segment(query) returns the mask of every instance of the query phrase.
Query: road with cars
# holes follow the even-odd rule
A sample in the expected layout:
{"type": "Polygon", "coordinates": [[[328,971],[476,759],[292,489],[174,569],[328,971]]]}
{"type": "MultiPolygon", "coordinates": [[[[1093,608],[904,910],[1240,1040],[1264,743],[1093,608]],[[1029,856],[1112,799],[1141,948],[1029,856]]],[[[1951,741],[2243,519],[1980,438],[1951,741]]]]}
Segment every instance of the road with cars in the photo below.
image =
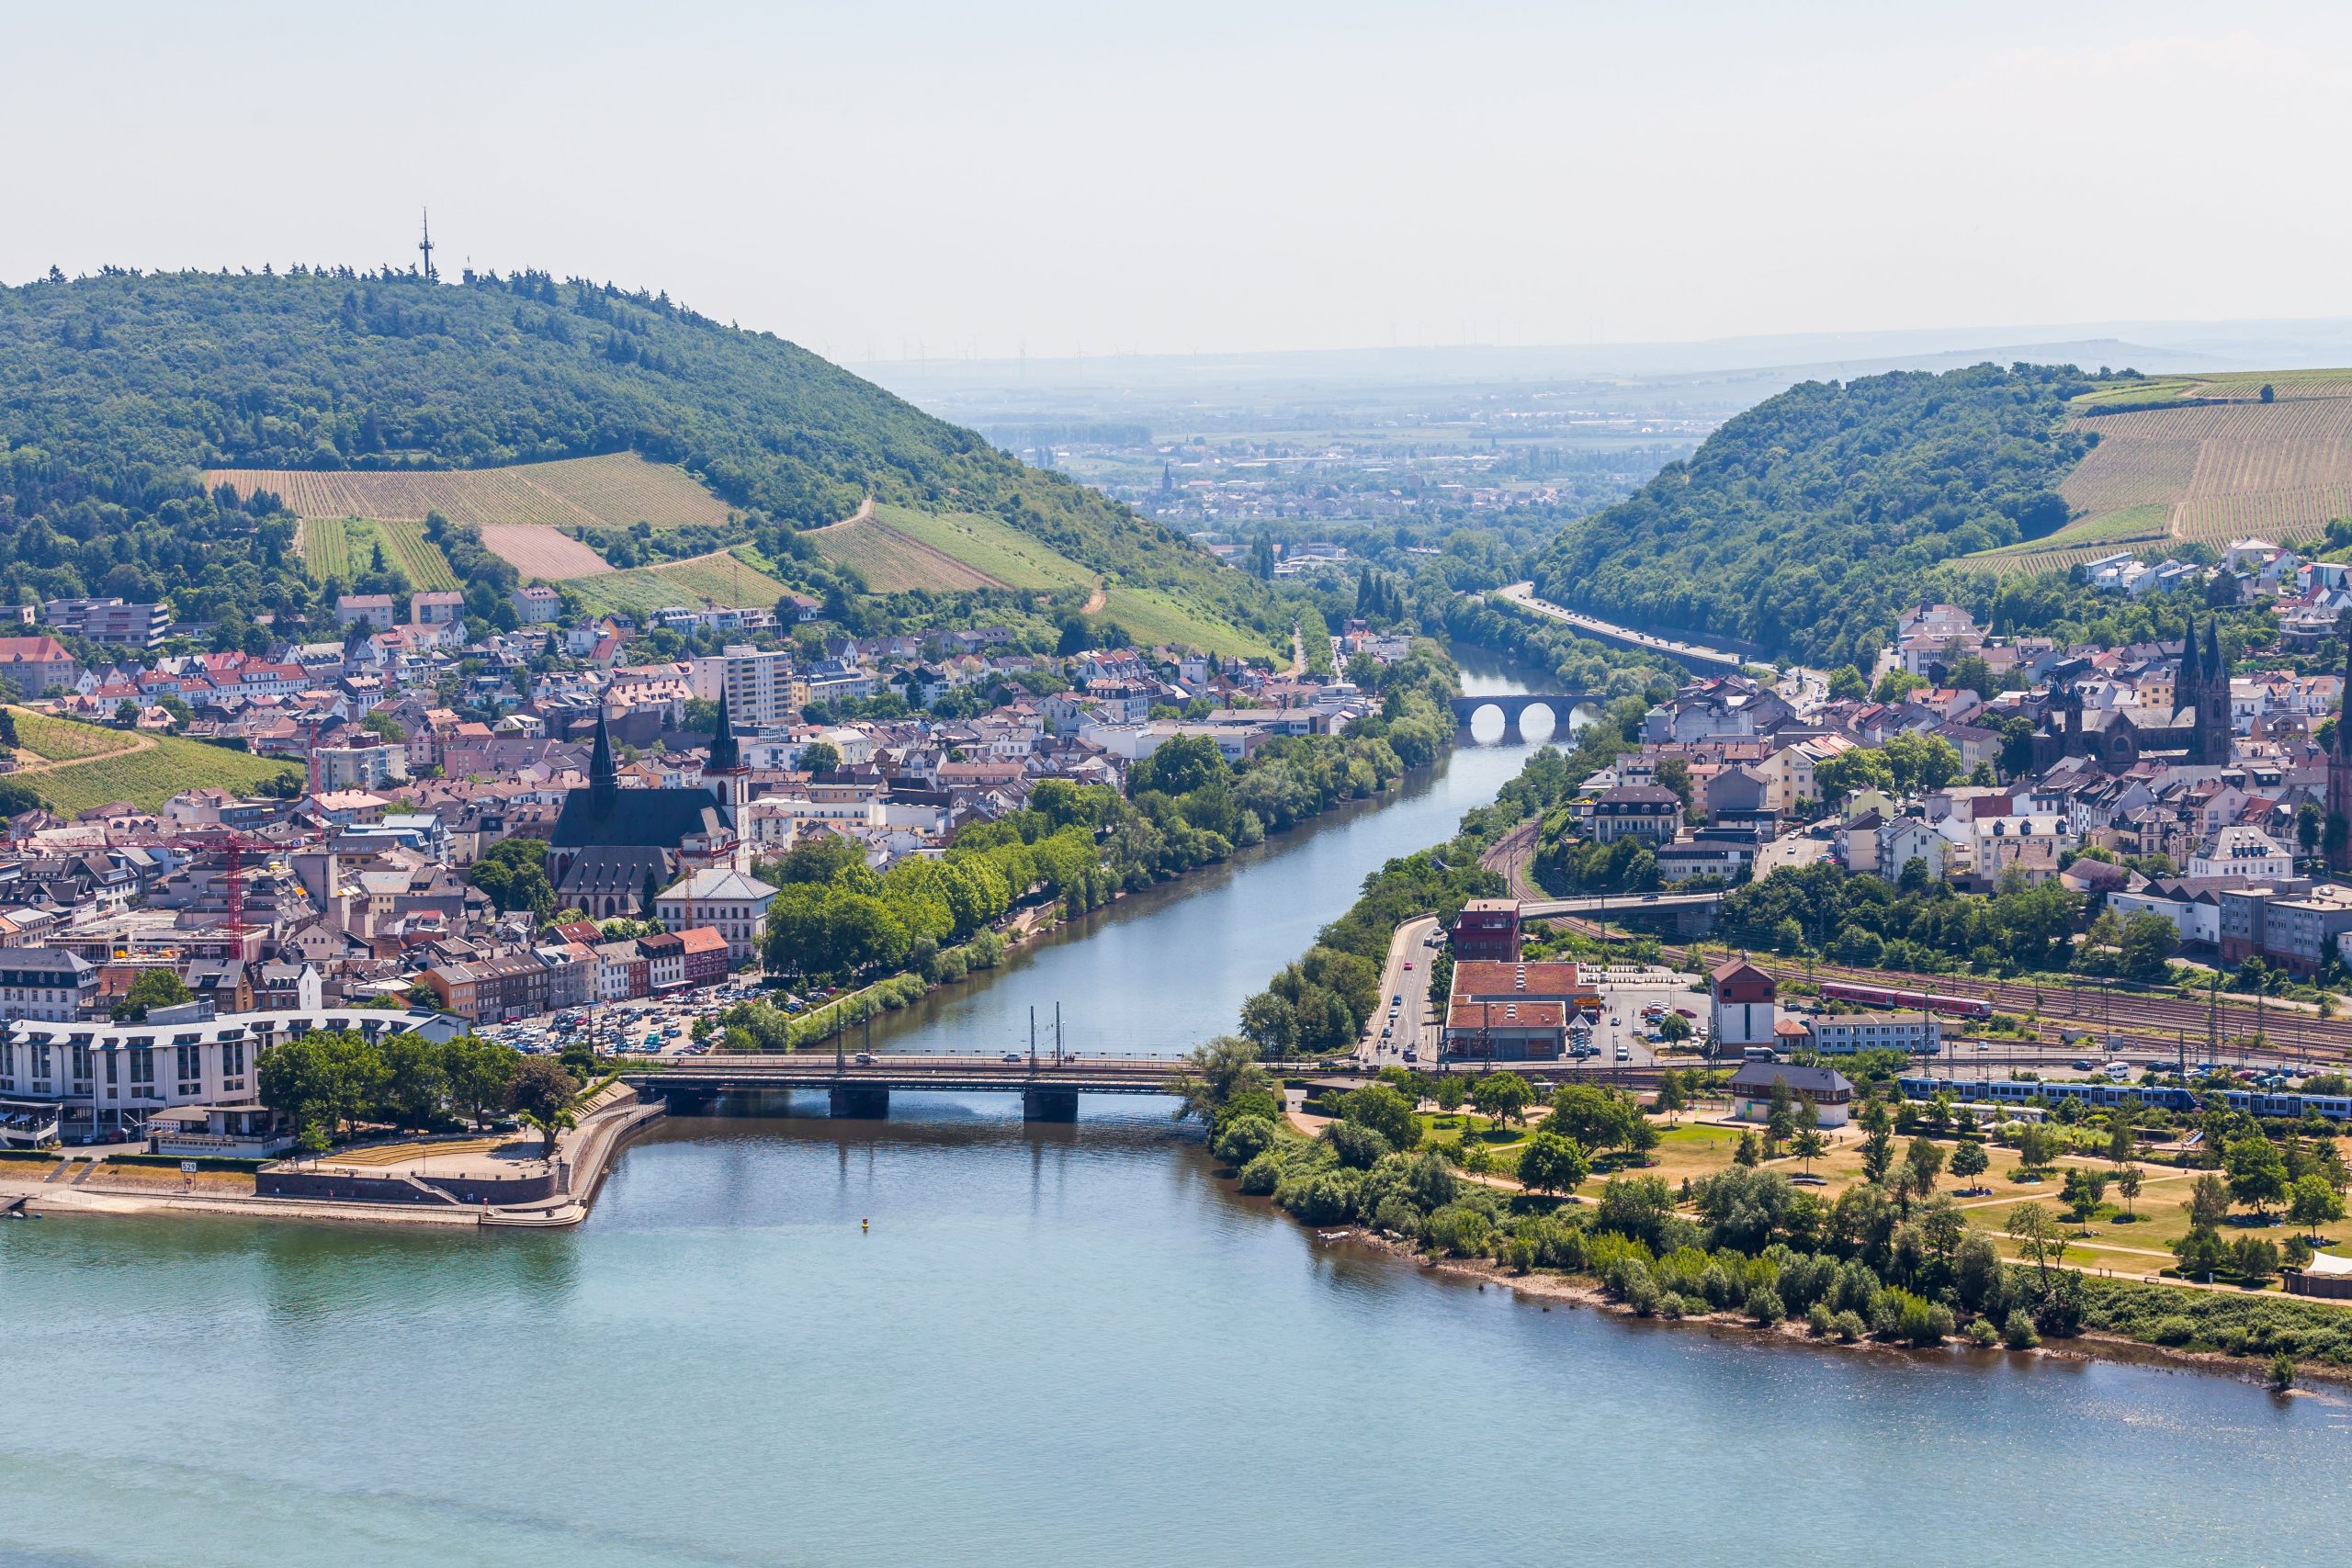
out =
{"type": "Polygon", "coordinates": [[[1393,933],[1382,972],[1380,997],[1359,1046],[1358,1056],[1372,1071],[1386,1066],[1434,1066],[1441,1032],[1442,1001],[1431,1002],[1428,996],[1430,966],[1442,949],[1438,918],[1431,913],[1405,921],[1393,933]]]}

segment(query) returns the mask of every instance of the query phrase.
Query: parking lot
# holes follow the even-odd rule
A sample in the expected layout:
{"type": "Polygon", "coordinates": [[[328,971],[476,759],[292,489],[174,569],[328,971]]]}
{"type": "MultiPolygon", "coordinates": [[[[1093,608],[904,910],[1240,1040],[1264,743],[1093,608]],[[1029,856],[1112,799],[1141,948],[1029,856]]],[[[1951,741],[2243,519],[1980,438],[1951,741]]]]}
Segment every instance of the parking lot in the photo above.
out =
{"type": "Polygon", "coordinates": [[[1589,1041],[1596,1054],[1588,1060],[1634,1066],[1687,1064],[1697,1059],[1686,1051],[1659,1055],[1658,1043],[1651,1040],[1644,1017],[1645,1009],[1661,1009],[1660,1016],[1679,1012],[1694,1028],[1690,1043],[1702,1046],[1708,1023],[1705,993],[1689,989],[1692,977],[1659,969],[1640,971],[1622,970],[1600,976],[1601,1014],[1589,1041]]]}
{"type": "Polygon", "coordinates": [[[785,993],[763,990],[755,980],[731,980],[725,985],[580,1009],[479,1027],[479,1034],[529,1054],[554,1053],[592,1038],[597,1052],[663,1055],[695,1055],[709,1048],[693,1038],[694,1024],[705,1019],[712,1021],[743,1000],[763,995],[782,1005],[785,993]]]}

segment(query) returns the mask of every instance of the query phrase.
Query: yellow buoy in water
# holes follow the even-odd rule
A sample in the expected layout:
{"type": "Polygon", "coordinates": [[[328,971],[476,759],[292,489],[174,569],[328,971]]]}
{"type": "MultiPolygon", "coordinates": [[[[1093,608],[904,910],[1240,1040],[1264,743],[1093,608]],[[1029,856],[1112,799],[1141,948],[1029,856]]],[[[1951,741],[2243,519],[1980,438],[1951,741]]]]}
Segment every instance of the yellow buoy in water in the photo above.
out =
{"type": "Polygon", "coordinates": [[[862,1234],[870,1233],[870,1219],[861,1219],[861,1230],[862,1234]]]}

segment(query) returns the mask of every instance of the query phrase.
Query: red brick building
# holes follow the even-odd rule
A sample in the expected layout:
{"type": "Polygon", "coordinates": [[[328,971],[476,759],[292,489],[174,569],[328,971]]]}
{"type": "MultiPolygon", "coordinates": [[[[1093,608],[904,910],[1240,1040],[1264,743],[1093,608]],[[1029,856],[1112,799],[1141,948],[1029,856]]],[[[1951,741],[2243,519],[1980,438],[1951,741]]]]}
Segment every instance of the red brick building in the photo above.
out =
{"type": "Polygon", "coordinates": [[[1517,963],[1521,953],[1521,914],[1519,902],[1511,899],[1482,898],[1467,901],[1455,923],[1451,935],[1452,950],[1457,962],[1473,960],[1517,963]]]}
{"type": "Polygon", "coordinates": [[[1455,959],[1442,1053],[1446,1060],[1555,1061],[1564,1054],[1570,1014],[1600,1006],[1598,990],[1574,961],[1521,963],[1455,959]]]}

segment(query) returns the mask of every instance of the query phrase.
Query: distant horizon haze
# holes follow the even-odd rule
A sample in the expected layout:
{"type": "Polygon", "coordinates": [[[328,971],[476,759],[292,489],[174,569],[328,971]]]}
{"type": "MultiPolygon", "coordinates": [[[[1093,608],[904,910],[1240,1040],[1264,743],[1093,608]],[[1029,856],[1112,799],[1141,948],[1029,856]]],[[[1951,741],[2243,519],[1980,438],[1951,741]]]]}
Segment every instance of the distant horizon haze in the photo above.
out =
{"type": "Polygon", "coordinates": [[[419,209],[430,206],[442,269],[542,267],[647,289],[854,365],[1464,346],[1646,345],[1922,331],[1980,335],[2007,322],[2330,323],[2350,310],[2335,257],[2352,246],[2352,207],[2333,199],[2334,107],[2352,90],[2352,9],[2287,0],[2045,6],[1999,0],[1951,13],[1825,1],[1763,9],[1709,0],[1651,13],[1586,4],[1196,3],[1135,15],[1054,0],[975,10],[930,0],[877,7],[726,3],[471,6],[421,0],[394,17],[244,0],[198,9],[128,0],[108,8],[15,11],[0,132],[16,150],[0,281],[126,267],[413,264],[419,209]]]}

